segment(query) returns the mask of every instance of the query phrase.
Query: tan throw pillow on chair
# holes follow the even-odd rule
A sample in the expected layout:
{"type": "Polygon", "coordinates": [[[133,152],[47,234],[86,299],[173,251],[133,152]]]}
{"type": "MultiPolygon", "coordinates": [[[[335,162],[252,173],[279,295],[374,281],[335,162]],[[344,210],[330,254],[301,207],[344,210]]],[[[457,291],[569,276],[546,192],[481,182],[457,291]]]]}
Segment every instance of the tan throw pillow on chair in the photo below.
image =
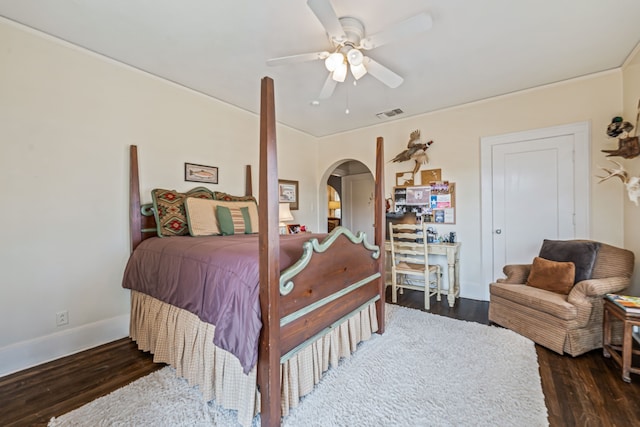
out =
{"type": "Polygon", "coordinates": [[[561,294],[568,294],[571,290],[574,284],[575,274],[575,266],[573,262],[560,262],[552,261],[539,257],[535,257],[532,264],[530,273],[527,279],[526,285],[561,294]]]}

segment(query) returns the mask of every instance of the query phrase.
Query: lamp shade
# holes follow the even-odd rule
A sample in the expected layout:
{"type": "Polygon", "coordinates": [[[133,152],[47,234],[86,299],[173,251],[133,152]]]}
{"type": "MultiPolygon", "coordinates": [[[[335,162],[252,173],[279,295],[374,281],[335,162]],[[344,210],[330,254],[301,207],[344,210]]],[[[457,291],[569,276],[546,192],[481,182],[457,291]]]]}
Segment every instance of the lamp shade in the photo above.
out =
{"type": "Polygon", "coordinates": [[[291,213],[290,208],[290,204],[288,203],[280,203],[279,206],[279,220],[281,223],[287,221],[292,221],[295,219],[294,218],[291,213]]]}
{"type": "Polygon", "coordinates": [[[328,207],[331,211],[332,210],[340,209],[341,207],[340,201],[329,201],[328,203],[328,207]]]}
{"type": "Polygon", "coordinates": [[[351,65],[350,69],[353,76],[356,80],[358,80],[366,74],[367,74],[367,70],[365,66],[362,64],[358,65],[351,65]]]}
{"type": "Polygon", "coordinates": [[[363,53],[359,50],[354,48],[354,49],[349,50],[347,54],[347,59],[350,65],[353,66],[357,66],[362,65],[364,58],[363,53]]]}
{"type": "Polygon", "coordinates": [[[339,82],[344,82],[347,74],[347,66],[346,62],[342,62],[342,63],[338,65],[331,75],[333,80],[339,82]]]}
{"type": "Polygon", "coordinates": [[[334,52],[326,58],[325,63],[325,67],[326,67],[328,71],[332,72],[338,68],[341,64],[343,64],[345,59],[343,54],[338,52],[334,52]]]}

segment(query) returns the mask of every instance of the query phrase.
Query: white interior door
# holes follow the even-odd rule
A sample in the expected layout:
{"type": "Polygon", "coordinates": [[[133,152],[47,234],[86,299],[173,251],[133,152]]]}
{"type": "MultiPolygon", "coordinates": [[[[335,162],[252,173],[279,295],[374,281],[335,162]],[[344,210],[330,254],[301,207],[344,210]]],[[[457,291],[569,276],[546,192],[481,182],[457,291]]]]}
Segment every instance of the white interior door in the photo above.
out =
{"type": "Polygon", "coordinates": [[[530,263],[539,250],[543,239],[571,239],[575,237],[573,220],[574,214],[573,152],[572,137],[565,135],[555,137],[502,144],[494,147],[492,156],[493,168],[493,243],[494,277],[500,277],[504,264],[530,263]]]}
{"type": "Polygon", "coordinates": [[[585,122],[581,123],[484,138],[481,143],[482,167],[482,219],[483,275],[488,282],[503,276],[502,269],[505,264],[530,263],[538,253],[543,239],[588,238],[589,184],[589,125],[585,122]]]}
{"type": "Polygon", "coordinates": [[[374,230],[373,224],[374,220],[373,198],[375,183],[371,173],[349,175],[342,177],[342,190],[343,194],[342,203],[342,217],[343,225],[355,233],[360,230],[366,233],[368,241],[373,242],[374,230]]]}

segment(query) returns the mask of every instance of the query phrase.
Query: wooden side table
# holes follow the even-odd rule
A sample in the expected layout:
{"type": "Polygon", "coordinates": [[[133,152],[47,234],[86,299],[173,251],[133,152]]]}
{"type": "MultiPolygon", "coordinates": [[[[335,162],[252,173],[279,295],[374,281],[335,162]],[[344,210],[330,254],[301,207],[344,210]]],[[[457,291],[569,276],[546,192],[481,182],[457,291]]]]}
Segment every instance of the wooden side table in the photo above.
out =
{"type": "Polygon", "coordinates": [[[603,355],[608,358],[612,357],[617,364],[622,367],[622,379],[629,384],[631,381],[630,373],[640,374],[640,367],[631,367],[633,354],[640,355],[640,350],[633,350],[633,338],[632,336],[633,326],[640,326],[640,314],[634,313],[629,313],[614,303],[605,298],[604,304],[603,323],[603,355]],[[611,343],[611,321],[613,317],[623,322],[623,340],[622,345],[615,345],[611,343]]]}

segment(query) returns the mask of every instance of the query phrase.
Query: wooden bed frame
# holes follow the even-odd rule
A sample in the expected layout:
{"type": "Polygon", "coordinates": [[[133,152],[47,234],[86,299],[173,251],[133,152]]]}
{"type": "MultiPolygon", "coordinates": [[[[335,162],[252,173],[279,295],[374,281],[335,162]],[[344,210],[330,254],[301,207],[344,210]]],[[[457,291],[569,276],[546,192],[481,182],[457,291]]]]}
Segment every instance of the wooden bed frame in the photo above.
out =
{"type": "MultiPolygon", "coordinates": [[[[263,325],[260,336],[257,374],[261,400],[261,426],[279,426],[281,422],[281,404],[280,363],[290,355],[325,333],[341,321],[375,301],[379,334],[384,332],[385,307],[384,264],[384,218],[383,139],[379,137],[376,144],[376,169],[374,241],[376,248],[366,243],[360,233],[355,237],[348,229],[337,227],[322,244],[315,239],[305,243],[303,258],[281,274],[279,270],[278,180],[273,79],[264,77],[261,86],[259,200],[260,304],[263,325]]],[[[130,146],[130,222],[132,251],[145,239],[157,235],[155,219],[148,205],[141,205],[139,183],[137,146],[130,146]]],[[[250,166],[246,168],[246,195],[252,195],[250,166]]]]}

